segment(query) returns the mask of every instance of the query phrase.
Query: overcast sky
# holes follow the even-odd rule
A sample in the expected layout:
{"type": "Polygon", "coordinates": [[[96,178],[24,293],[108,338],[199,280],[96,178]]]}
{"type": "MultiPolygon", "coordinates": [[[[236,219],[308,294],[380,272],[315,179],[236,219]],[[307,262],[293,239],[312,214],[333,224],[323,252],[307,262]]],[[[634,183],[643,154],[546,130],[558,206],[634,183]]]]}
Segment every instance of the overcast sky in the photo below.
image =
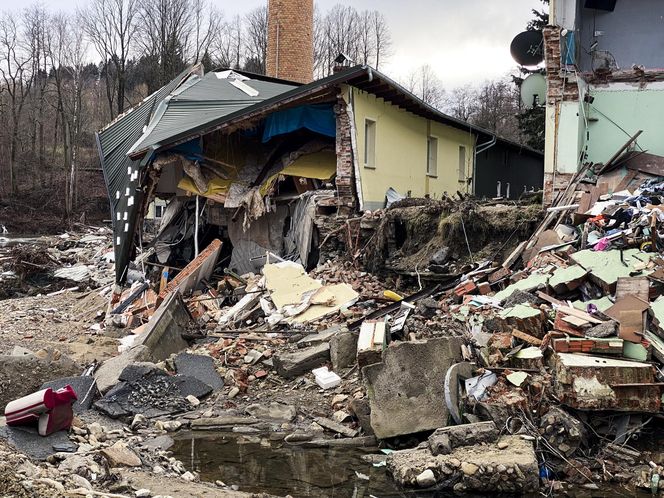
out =
{"type": "MultiPolygon", "coordinates": [[[[315,0],[318,7],[324,11],[338,3],[352,5],[358,10],[375,9],[383,12],[391,29],[393,41],[392,56],[381,70],[398,81],[404,79],[415,69],[424,64],[429,64],[447,88],[476,83],[505,75],[516,66],[509,53],[509,45],[513,37],[524,29],[531,16],[531,8],[541,8],[542,3],[538,0],[315,0]]],[[[266,0],[244,0],[240,2],[227,0],[211,0],[229,17],[244,13],[255,7],[265,4],[266,0]]],[[[53,9],[74,11],[77,5],[84,5],[86,0],[42,0],[43,4],[53,9]]],[[[25,7],[30,1],[0,0],[0,10],[13,10],[25,7]]]]}

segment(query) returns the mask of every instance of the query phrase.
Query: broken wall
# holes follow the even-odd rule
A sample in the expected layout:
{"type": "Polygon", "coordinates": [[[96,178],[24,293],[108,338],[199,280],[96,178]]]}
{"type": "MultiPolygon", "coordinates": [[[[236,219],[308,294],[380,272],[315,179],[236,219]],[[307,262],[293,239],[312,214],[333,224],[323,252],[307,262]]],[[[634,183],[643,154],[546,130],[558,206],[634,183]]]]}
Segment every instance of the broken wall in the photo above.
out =
{"type": "Polygon", "coordinates": [[[623,69],[631,68],[634,64],[650,68],[662,68],[662,53],[664,49],[664,30],[662,30],[662,18],[664,18],[664,4],[659,0],[645,0],[633,1],[617,0],[614,11],[584,8],[581,0],[581,6],[576,24],[578,32],[577,45],[582,48],[577,51],[578,57],[577,64],[579,71],[590,72],[601,63],[600,59],[606,55],[616,63],[618,68],[623,69]],[[598,45],[594,51],[587,50],[596,39],[598,45]]]}

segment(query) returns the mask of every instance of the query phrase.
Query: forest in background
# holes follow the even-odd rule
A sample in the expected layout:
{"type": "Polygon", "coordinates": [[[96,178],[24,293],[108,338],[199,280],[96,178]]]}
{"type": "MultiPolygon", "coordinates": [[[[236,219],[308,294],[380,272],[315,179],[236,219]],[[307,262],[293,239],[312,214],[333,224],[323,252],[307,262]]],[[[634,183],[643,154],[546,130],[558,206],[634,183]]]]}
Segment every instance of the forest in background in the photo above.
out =
{"type": "MultiPolygon", "coordinates": [[[[95,142],[95,132],[167,82],[189,65],[201,61],[207,69],[233,68],[264,74],[267,45],[267,6],[228,19],[208,0],[88,0],[86,6],[73,13],[63,13],[35,4],[16,12],[4,12],[0,17],[0,222],[14,231],[27,232],[50,230],[54,221],[78,219],[82,213],[99,218],[108,217],[108,202],[95,142]]],[[[442,81],[429,66],[421,66],[400,83],[430,105],[508,138],[538,148],[540,137],[521,124],[518,91],[512,76],[446,91],[442,81]]],[[[355,62],[382,69],[394,49],[388,23],[378,10],[359,11],[350,6],[337,5],[325,12],[316,9],[314,27],[315,78],[330,75],[335,57],[342,52],[355,62]]]]}

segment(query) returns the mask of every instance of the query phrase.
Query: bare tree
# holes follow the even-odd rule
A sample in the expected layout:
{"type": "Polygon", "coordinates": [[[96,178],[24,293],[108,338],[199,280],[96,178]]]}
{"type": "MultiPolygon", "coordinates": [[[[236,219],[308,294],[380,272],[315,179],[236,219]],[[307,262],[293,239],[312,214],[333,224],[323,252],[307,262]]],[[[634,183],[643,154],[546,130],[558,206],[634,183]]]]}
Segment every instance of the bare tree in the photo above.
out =
{"type": "Polygon", "coordinates": [[[373,31],[375,50],[375,68],[379,70],[381,61],[390,55],[392,43],[389,27],[382,13],[375,10],[371,12],[370,20],[373,31]]]}
{"type": "Polygon", "coordinates": [[[421,99],[425,103],[439,109],[442,108],[445,101],[445,91],[442,83],[429,64],[421,66],[411,73],[405,83],[405,87],[412,93],[421,99]]]}
{"type": "Polygon", "coordinates": [[[469,85],[455,88],[447,96],[445,100],[445,110],[452,116],[465,121],[469,121],[472,117],[477,105],[477,89],[469,85]]]}
{"type": "Polygon", "coordinates": [[[10,118],[8,166],[10,193],[15,194],[17,190],[16,168],[20,129],[22,122],[24,108],[28,99],[33,81],[32,68],[32,54],[29,48],[25,46],[21,31],[21,20],[9,12],[4,12],[0,18],[0,75],[2,79],[2,90],[7,94],[10,118]]]}
{"type": "Polygon", "coordinates": [[[82,27],[106,65],[104,75],[106,82],[107,96],[111,117],[124,112],[127,75],[127,63],[132,53],[137,27],[136,18],[139,4],[138,0],[90,0],[87,8],[82,11],[79,18],[82,22],[82,27]]]}
{"type": "Polygon", "coordinates": [[[213,59],[217,66],[225,68],[233,68],[237,69],[241,68],[242,56],[243,37],[242,22],[240,16],[235,16],[232,20],[222,23],[220,35],[215,39],[215,43],[211,47],[213,59]]]}
{"type": "Polygon", "coordinates": [[[190,50],[191,51],[190,62],[197,63],[203,60],[203,58],[209,54],[210,48],[214,41],[215,37],[219,36],[222,20],[222,15],[208,0],[192,0],[191,9],[192,9],[191,20],[193,24],[193,31],[190,50]]]}
{"type": "Polygon", "coordinates": [[[264,74],[266,70],[266,63],[268,36],[268,13],[267,6],[263,6],[254,9],[245,16],[246,43],[245,64],[245,69],[261,74],[264,74]]]}

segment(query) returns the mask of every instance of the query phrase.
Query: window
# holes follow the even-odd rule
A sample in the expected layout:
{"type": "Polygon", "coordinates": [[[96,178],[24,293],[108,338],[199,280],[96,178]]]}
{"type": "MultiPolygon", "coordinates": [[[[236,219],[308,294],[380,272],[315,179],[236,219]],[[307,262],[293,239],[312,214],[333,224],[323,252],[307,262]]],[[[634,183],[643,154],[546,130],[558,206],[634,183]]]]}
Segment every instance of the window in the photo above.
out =
{"type": "Polygon", "coordinates": [[[364,166],[367,168],[375,168],[376,166],[375,160],[376,142],[376,122],[366,118],[364,133],[365,131],[364,144],[364,166]]]}
{"type": "Polygon", "coordinates": [[[437,176],[437,165],[438,139],[435,137],[428,137],[427,142],[427,175],[432,176],[437,176]]]}
{"type": "Polygon", "coordinates": [[[466,146],[459,146],[459,152],[458,175],[458,182],[466,182],[466,146]]]}

